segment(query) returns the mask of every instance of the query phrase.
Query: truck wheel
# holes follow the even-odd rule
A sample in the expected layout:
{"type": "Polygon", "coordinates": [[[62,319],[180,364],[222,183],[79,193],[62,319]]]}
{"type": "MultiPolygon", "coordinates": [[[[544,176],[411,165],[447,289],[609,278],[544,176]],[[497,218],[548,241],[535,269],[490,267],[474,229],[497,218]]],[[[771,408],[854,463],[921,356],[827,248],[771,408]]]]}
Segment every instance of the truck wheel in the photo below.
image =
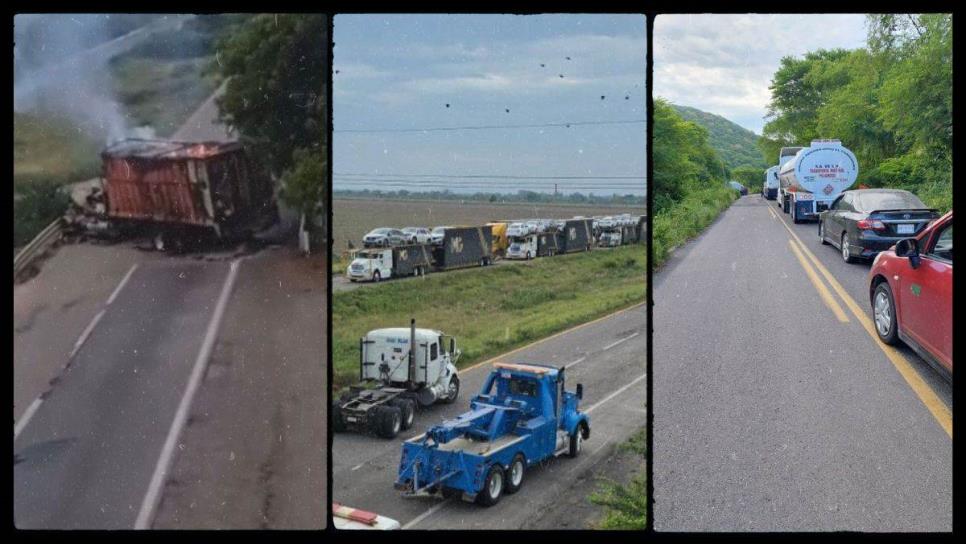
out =
{"type": "Polygon", "coordinates": [[[499,502],[504,490],[505,476],[503,469],[498,464],[494,464],[489,469],[483,483],[483,489],[477,494],[477,501],[484,506],[492,506],[499,502]]]}
{"type": "Polygon", "coordinates": [[[783,208],[783,213],[789,213],[789,202],[787,198],[783,200],[782,206],[783,208]]]}
{"type": "Polygon", "coordinates": [[[841,241],[841,255],[843,259],[846,263],[853,263],[857,260],[852,256],[849,244],[849,239],[847,233],[843,233],[841,241]]]}
{"type": "Polygon", "coordinates": [[[876,287],[873,297],[873,307],[874,321],[877,334],[880,340],[887,344],[892,345],[896,344],[898,340],[898,329],[896,317],[894,300],[891,289],[887,281],[884,281],[876,287]]]}
{"type": "Polygon", "coordinates": [[[516,493],[522,486],[526,469],[526,460],[522,453],[517,453],[511,461],[507,474],[506,494],[511,494],[516,493]]]}
{"type": "Polygon", "coordinates": [[[390,439],[395,438],[401,429],[402,421],[401,412],[398,407],[385,405],[375,407],[375,414],[376,432],[380,437],[390,439]]]}
{"type": "Polygon", "coordinates": [[[346,427],[345,422],[342,416],[341,407],[338,403],[333,403],[332,407],[332,411],[333,431],[338,433],[346,431],[346,427]]]}
{"type": "Polygon", "coordinates": [[[825,238],[824,227],[824,223],[822,219],[820,219],[819,222],[819,232],[818,234],[822,245],[829,245],[828,241],[825,238]]]}
{"type": "Polygon", "coordinates": [[[798,224],[799,223],[799,219],[797,213],[797,206],[793,206],[792,208],[791,206],[791,214],[792,220],[794,224],[798,224]]]}
{"type": "Polygon", "coordinates": [[[392,405],[399,408],[401,416],[401,430],[407,430],[413,426],[414,420],[415,408],[415,404],[412,400],[403,398],[397,398],[392,401],[392,405]]]}
{"type": "Polygon", "coordinates": [[[570,438],[570,444],[568,453],[569,457],[575,458],[580,454],[583,437],[582,427],[578,426],[573,433],[570,438]]]}
{"type": "Polygon", "coordinates": [[[372,278],[373,282],[379,282],[381,279],[381,275],[379,271],[375,271],[373,274],[372,278]]]}
{"type": "Polygon", "coordinates": [[[458,376],[454,375],[451,379],[447,389],[446,395],[440,399],[442,403],[449,404],[455,402],[458,396],[460,388],[460,382],[458,376]]]}

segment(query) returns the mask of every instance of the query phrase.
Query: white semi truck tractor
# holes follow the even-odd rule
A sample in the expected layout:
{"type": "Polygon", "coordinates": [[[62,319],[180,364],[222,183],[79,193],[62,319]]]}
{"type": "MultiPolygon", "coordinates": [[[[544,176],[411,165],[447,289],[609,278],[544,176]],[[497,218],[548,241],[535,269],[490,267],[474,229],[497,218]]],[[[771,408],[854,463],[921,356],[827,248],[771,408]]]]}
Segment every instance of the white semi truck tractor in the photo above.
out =
{"type": "Polygon", "coordinates": [[[794,223],[817,218],[819,213],[826,210],[839,194],[853,185],[858,174],[858,163],[854,154],[837,140],[812,140],[810,146],[799,149],[794,155],[780,166],[779,179],[783,210],[791,214],[794,223]]]}

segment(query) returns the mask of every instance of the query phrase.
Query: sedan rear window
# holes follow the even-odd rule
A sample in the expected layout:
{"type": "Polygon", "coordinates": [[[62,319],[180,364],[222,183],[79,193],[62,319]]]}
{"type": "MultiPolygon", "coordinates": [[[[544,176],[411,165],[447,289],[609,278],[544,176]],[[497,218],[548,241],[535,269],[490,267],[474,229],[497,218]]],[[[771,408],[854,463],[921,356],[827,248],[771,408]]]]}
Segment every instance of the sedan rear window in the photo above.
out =
{"type": "Polygon", "coordinates": [[[904,192],[872,192],[874,193],[856,194],[858,208],[864,211],[906,209],[927,209],[926,205],[912,193],[904,192]]]}

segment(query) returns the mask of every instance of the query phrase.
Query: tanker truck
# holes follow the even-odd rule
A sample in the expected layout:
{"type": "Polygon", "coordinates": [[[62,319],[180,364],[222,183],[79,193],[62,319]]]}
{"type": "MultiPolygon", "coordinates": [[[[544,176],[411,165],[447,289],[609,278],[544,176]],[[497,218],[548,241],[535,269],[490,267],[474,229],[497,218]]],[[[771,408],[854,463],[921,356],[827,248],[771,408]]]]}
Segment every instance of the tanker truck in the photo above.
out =
{"type": "Polygon", "coordinates": [[[762,195],[765,199],[772,200],[777,200],[780,183],[778,176],[780,165],[776,165],[765,170],[765,177],[762,189],[762,195]]]}
{"type": "Polygon", "coordinates": [[[837,140],[812,140],[811,146],[802,148],[791,158],[781,165],[779,172],[779,178],[783,209],[791,214],[794,224],[804,220],[817,219],[820,212],[827,210],[829,206],[841,192],[847,189],[855,182],[858,172],[858,164],[854,154],[837,140]]]}
{"type": "MultiPolygon", "coordinates": [[[[799,150],[804,149],[801,147],[783,147],[780,149],[778,162],[776,166],[779,172],[776,172],[776,176],[779,175],[782,167],[788,160],[792,159],[799,150]]],[[[788,213],[789,211],[787,204],[786,193],[783,187],[779,180],[779,185],[777,193],[777,206],[782,209],[784,213],[788,213]]]]}

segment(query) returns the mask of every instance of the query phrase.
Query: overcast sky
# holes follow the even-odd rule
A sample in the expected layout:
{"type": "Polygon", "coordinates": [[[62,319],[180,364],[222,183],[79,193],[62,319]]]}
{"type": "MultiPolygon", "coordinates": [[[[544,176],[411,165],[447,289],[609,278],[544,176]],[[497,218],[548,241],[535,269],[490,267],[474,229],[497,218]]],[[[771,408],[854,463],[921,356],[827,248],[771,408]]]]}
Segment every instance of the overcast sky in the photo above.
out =
{"type": "Polygon", "coordinates": [[[798,56],[812,50],[841,48],[852,49],[864,46],[866,36],[865,15],[832,14],[812,15],[721,15],[700,14],[696,15],[660,15],[656,17],[654,27],[654,96],[665,98],[676,104],[691,106],[726,118],[761,135],[770,94],[768,87],[782,57],[791,55],[798,56]]]}
{"type": "Polygon", "coordinates": [[[525,188],[552,192],[555,181],[562,192],[645,193],[646,105],[645,87],[646,25],[642,15],[337,15],[334,20],[333,107],[333,167],[335,188],[436,189],[443,178],[435,177],[436,187],[401,175],[601,176],[630,177],[635,179],[550,180],[450,178],[449,189],[512,191],[525,188]],[[366,130],[570,123],[624,123],[551,127],[416,132],[346,132],[366,130]],[[367,177],[345,174],[381,174],[367,177]]]}

